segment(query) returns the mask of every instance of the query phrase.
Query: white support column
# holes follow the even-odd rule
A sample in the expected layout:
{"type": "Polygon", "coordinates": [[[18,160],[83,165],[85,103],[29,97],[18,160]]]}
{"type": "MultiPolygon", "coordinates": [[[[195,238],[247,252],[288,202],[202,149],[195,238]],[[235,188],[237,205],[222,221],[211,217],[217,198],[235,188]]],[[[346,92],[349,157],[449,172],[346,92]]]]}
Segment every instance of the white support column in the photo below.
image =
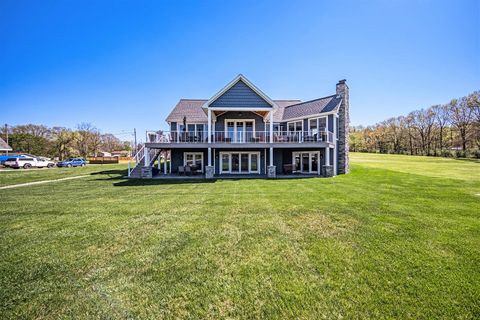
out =
{"type": "Polygon", "coordinates": [[[160,149],[159,154],[157,158],[157,164],[158,170],[161,170],[161,159],[162,149],[161,151],[160,149]]]}
{"type": "MultiPolygon", "coordinates": [[[[274,110],[270,111],[270,125],[269,129],[270,133],[270,143],[273,143],[273,111],[274,110]]],[[[273,165],[272,163],[271,165],[273,165]]]]}
{"type": "Polygon", "coordinates": [[[212,125],[212,115],[211,110],[209,107],[207,112],[208,116],[208,143],[211,143],[212,125]]]}
{"type": "Polygon", "coordinates": [[[172,161],[171,157],[172,153],[172,150],[170,150],[168,154],[169,164],[169,172],[171,175],[172,171],[172,161]]]}
{"type": "Polygon", "coordinates": [[[209,147],[208,150],[208,166],[212,166],[212,148],[209,147]]]}
{"type": "Polygon", "coordinates": [[[273,148],[271,147],[269,151],[269,160],[270,166],[271,166],[275,165],[273,163],[273,148]]]}
{"type": "Polygon", "coordinates": [[[144,166],[149,166],[150,164],[149,149],[146,147],[144,147],[144,166]]]}
{"type": "Polygon", "coordinates": [[[167,173],[167,154],[168,154],[166,150],[164,150],[164,175],[168,174],[167,173]]]}
{"type": "Polygon", "coordinates": [[[328,147],[324,150],[326,150],[325,155],[325,164],[326,166],[330,166],[330,147],[328,147]]]}
{"type": "Polygon", "coordinates": [[[321,174],[321,160],[320,156],[321,152],[319,151],[317,154],[317,175],[320,176],[321,174]]]}

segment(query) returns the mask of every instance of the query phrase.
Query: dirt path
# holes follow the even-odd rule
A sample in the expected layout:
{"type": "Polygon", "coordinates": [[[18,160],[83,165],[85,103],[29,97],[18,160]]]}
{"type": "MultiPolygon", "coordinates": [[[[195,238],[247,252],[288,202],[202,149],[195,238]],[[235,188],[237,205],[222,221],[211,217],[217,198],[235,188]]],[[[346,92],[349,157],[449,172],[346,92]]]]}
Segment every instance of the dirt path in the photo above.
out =
{"type": "Polygon", "coordinates": [[[48,180],[38,181],[25,183],[12,185],[4,186],[0,187],[0,191],[2,189],[7,189],[20,187],[34,185],[38,184],[42,184],[54,182],[69,180],[82,178],[90,176],[91,175],[84,175],[80,176],[76,176],[63,178],[58,179],[48,180]]]}

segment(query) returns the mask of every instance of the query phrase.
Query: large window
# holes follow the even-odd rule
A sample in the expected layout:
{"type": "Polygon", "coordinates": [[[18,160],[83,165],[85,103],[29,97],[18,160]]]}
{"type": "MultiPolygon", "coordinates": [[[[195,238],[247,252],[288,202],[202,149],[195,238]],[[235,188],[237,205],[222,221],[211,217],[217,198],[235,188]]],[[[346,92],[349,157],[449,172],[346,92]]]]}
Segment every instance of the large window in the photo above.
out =
{"type": "Polygon", "coordinates": [[[319,174],[320,170],[319,164],[320,162],[320,155],[318,151],[307,151],[303,152],[293,152],[292,157],[292,161],[293,167],[295,172],[306,173],[312,173],[319,174]]]}
{"type": "Polygon", "coordinates": [[[287,125],[287,131],[290,132],[299,132],[303,131],[303,120],[298,120],[300,121],[296,121],[288,122],[287,125]]]}
{"type": "Polygon", "coordinates": [[[220,152],[220,173],[246,174],[253,173],[260,174],[260,152],[220,152]]]}
{"type": "Polygon", "coordinates": [[[203,172],[203,153],[201,152],[185,152],[184,155],[184,166],[196,167],[196,171],[203,172]]]}
{"type": "Polygon", "coordinates": [[[186,127],[183,125],[179,125],[179,128],[182,135],[184,139],[190,142],[200,142],[205,140],[206,136],[205,131],[206,125],[204,124],[199,124],[191,123],[186,125],[186,127]]]}
{"type": "Polygon", "coordinates": [[[314,135],[321,131],[325,131],[327,127],[327,117],[321,117],[317,118],[309,119],[309,130],[312,135],[314,135]]]}
{"type": "Polygon", "coordinates": [[[243,143],[252,141],[255,137],[255,120],[251,119],[240,120],[230,119],[225,119],[225,135],[230,142],[243,143]]]}

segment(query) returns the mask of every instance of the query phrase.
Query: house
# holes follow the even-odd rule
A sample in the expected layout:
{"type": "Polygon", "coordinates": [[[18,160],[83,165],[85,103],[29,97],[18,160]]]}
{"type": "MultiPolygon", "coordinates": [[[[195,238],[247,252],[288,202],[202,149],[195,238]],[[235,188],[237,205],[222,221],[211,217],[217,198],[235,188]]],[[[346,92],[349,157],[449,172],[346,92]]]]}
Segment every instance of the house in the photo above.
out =
{"type": "Polygon", "coordinates": [[[349,120],[349,89],[344,79],[336,84],[336,91],[333,95],[308,101],[294,100],[273,100],[242,75],[239,75],[209,99],[181,99],[166,118],[170,131],[147,132],[147,141],[136,157],[139,164],[132,170],[129,169],[129,176],[147,178],[152,176],[152,172],[159,172],[159,176],[165,176],[195,173],[207,178],[230,176],[241,177],[262,176],[273,178],[284,175],[300,175],[328,177],[349,172],[348,136],[349,120]],[[167,161],[158,161],[158,170],[152,170],[152,166],[161,153],[167,161]]]}
{"type": "Polygon", "coordinates": [[[12,151],[12,149],[1,137],[0,139],[0,152],[5,152],[12,151]]]}

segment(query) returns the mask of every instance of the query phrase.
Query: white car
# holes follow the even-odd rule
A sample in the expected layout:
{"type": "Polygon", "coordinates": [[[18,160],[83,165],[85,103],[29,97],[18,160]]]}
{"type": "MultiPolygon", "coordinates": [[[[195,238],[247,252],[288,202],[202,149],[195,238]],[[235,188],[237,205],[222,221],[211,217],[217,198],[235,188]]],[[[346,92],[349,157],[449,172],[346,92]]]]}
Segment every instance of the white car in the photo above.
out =
{"type": "Polygon", "coordinates": [[[51,168],[55,166],[54,162],[44,158],[36,157],[20,157],[18,158],[10,158],[5,161],[4,165],[7,167],[16,168],[16,169],[21,168],[28,169],[33,167],[42,168],[44,167],[51,168]]]}

